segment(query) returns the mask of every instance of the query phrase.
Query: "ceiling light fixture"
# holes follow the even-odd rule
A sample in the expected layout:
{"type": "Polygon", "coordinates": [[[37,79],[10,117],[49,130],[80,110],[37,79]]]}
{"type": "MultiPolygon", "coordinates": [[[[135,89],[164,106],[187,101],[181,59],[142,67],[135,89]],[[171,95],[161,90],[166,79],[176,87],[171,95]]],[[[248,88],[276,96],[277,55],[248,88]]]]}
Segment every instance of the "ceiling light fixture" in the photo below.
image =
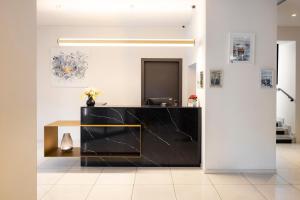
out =
{"type": "Polygon", "coordinates": [[[191,47],[195,46],[195,40],[193,39],[109,39],[91,38],[85,39],[87,38],[59,38],[57,42],[59,46],[162,46],[183,47],[191,47]]]}
{"type": "Polygon", "coordinates": [[[294,13],[290,16],[295,17],[298,15],[295,13],[294,13]]]}

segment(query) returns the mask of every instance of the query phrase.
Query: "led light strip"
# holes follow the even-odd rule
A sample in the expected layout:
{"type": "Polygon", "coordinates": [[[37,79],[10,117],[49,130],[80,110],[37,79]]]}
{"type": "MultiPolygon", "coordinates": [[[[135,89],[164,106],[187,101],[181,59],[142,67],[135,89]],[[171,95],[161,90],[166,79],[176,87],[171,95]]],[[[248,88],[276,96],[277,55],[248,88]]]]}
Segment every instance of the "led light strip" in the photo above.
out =
{"type": "Polygon", "coordinates": [[[195,46],[195,40],[193,39],[101,39],[93,38],[89,39],[77,38],[59,38],[57,42],[59,46],[163,46],[184,47],[191,47],[195,46]]]}

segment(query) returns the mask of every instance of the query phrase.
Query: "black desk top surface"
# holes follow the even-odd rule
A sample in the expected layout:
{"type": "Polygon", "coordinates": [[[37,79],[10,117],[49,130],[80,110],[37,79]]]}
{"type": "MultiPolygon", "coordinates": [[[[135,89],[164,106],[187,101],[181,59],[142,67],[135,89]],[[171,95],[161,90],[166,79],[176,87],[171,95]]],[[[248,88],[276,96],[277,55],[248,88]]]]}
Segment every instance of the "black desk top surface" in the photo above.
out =
{"type": "Polygon", "coordinates": [[[164,106],[148,105],[136,105],[138,106],[131,105],[125,106],[127,105],[104,105],[106,106],[101,105],[97,105],[93,107],[81,107],[84,108],[183,108],[194,109],[198,109],[202,107],[196,107],[180,106],[164,106]]]}

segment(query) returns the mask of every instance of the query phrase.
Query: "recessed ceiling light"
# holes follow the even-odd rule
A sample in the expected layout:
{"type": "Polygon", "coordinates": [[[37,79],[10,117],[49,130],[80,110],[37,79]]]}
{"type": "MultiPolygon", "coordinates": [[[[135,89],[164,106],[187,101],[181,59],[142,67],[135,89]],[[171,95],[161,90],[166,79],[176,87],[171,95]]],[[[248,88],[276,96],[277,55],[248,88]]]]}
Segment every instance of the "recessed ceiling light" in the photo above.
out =
{"type": "Polygon", "coordinates": [[[295,13],[294,13],[290,16],[295,17],[298,15],[295,13]]]}

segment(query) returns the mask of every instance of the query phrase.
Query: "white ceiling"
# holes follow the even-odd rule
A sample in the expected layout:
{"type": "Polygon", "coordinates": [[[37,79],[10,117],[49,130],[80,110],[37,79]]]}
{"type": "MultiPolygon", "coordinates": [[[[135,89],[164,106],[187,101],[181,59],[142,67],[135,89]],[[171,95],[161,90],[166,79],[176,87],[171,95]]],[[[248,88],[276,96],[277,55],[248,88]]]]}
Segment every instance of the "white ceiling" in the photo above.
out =
{"type": "MultiPolygon", "coordinates": [[[[187,25],[191,18],[193,12],[192,5],[196,5],[197,0],[37,0],[38,25],[53,26],[178,26],[187,25]]],[[[300,26],[300,0],[287,0],[278,6],[278,25],[283,26],[300,26]],[[292,17],[292,13],[297,13],[297,17],[292,17]]]]}
{"type": "Polygon", "coordinates": [[[192,5],[196,4],[197,0],[37,0],[38,25],[63,26],[128,26],[132,25],[137,26],[179,26],[186,25],[190,20],[193,12],[192,5]]]}
{"type": "Polygon", "coordinates": [[[281,26],[300,26],[300,0],[288,0],[278,6],[278,25],[281,26]],[[290,16],[293,14],[295,13],[298,15],[295,17],[290,16]]]}

